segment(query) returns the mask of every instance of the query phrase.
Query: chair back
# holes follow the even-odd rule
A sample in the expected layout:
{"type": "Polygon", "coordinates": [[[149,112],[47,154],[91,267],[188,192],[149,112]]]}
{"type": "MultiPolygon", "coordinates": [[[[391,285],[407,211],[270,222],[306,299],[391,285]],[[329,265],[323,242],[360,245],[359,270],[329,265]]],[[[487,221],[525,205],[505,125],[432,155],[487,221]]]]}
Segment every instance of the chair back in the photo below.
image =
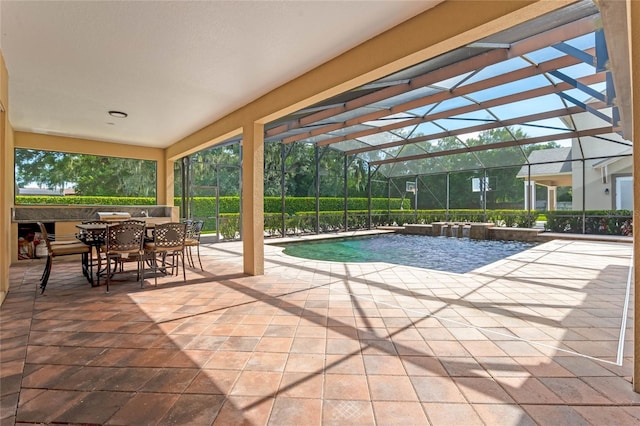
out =
{"type": "Polygon", "coordinates": [[[157,248],[173,248],[180,249],[184,244],[186,233],[187,224],[172,222],[170,223],[156,224],[154,231],[154,243],[157,248]]]}
{"type": "Polygon", "coordinates": [[[85,243],[100,242],[104,244],[106,240],[106,227],[111,222],[100,220],[90,220],[88,221],[83,221],[82,224],[87,225],[105,225],[104,229],[96,230],[82,230],[79,235],[79,239],[85,243]]]}
{"type": "Polygon", "coordinates": [[[128,219],[120,222],[118,223],[127,224],[136,224],[146,226],[146,222],[143,220],[132,219],[128,219]]]}
{"type": "Polygon", "coordinates": [[[200,220],[198,221],[193,221],[187,222],[187,230],[186,239],[189,239],[199,241],[200,239],[201,232],[203,228],[204,221],[200,220]]]}
{"type": "Polygon", "coordinates": [[[136,252],[142,252],[145,233],[145,226],[143,225],[132,223],[118,223],[116,224],[108,225],[106,229],[106,249],[107,253],[120,252],[127,252],[131,253],[136,252]]]}
{"type": "Polygon", "coordinates": [[[41,235],[42,233],[42,238],[45,242],[47,249],[47,253],[52,253],[51,242],[49,235],[43,222],[37,222],[38,225],[40,229],[41,235]]]}

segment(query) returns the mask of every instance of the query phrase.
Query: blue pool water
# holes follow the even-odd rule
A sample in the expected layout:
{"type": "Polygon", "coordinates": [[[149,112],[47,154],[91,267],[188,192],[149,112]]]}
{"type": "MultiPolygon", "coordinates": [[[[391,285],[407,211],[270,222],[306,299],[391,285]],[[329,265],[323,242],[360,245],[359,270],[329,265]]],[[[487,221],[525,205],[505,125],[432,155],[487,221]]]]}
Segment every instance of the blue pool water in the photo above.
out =
{"type": "Polygon", "coordinates": [[[301,242],[285,244],[284,253],[292,256],[310,259],[343,262],[383,262],[460,273],[467,272],[525,250],[537,244],[511,241],[473,240],[465,238],[435,237],[395,234],[385,234],[376,236],[301,242]]]}

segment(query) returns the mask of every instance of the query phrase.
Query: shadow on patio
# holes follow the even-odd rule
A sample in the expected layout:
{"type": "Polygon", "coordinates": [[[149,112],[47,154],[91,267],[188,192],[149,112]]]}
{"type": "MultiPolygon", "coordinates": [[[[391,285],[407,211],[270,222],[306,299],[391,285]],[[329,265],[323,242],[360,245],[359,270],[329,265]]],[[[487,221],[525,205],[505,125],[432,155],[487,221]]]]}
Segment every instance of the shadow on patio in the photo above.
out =
{"type": "Polygon", "coordinates": [[[30,262],[11,268],[11,291],[1,311],[2,378],[2,423],[181,424],[475,424],[596,423],[636,424],[640,419],[640,397],[631,391],[629,341],[620,367],[616,361],[631,246],[616,244],[552,242],[469,274],[462,275],[383,264],[348,264],[312,261],[284,256],[277,247],[266,246],[265,276],[243,276],[240,243],[205,245],[202,253],[206,272],[188,270],[187,283],[166,278],[141,290],[134,281],[113,284],[110,295],[87,285],[76,262],[57,262],[45,295],[36,292],[42,264],[30,262]],[[595,252],[593,262],[584,261],[595,252]]]}

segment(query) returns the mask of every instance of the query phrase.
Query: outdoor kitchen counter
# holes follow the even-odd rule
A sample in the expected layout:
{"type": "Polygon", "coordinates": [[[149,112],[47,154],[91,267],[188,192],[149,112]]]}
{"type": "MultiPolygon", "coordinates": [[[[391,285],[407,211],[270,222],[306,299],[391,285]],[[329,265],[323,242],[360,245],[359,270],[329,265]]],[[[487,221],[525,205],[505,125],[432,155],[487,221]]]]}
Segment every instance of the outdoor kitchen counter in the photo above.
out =
{"type": "Polygon", "coordinates": [[[63,206],[57,206],[48,205],[46,206],[17,206],[12,208],[12,222],[19,223],[28,223],[40,221],[45,222],[73,222],[91,220],[98,220],[98,212],[124,212],[129,214],[133,217],[173,218],[174,220],[178,220],[178,207],[170,206],[82,206],[73,205],[63,206]]]}
{"type": "MultiPolygon", "coordinates": [[[[23,205],[12,207],[11,242],[12,263],[16,263],[25,247],[25,239],[30,242],[34,232],[38,232],[36,222],[43,222],[51,229],[51,233],[62,236],[73,235],[77,232],[76,225],[89,220],[99,220],[98,212],[125,212],[131,215],[131,219],[138,219],[156,223],[179,221],[179,208],[174,206],[109,206],[69,205],[65,206],[57,205],[37,206],[33,205],[27,206],[23,205]],[[22,242],[22,249],[19,247],[22,242]]],[[[39,253],[34,249],[30,251],[37,257],[39,253]]]]}

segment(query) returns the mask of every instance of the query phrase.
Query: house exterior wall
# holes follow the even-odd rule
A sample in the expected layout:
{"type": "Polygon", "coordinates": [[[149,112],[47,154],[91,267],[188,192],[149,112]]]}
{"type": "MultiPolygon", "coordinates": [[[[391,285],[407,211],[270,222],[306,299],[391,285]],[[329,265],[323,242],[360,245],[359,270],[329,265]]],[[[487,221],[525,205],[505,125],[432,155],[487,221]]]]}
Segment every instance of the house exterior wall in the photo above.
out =
{"type": "MultiPolygon", "coordinates": [[[[593,137],[584,137],[580,139],[580,144],[576,138],[572,142],[572,159],[588,158],[584,161],[574,161],[572,165],[573,198],[572,205],[572,210],[583,210],[583,197],[586,198],[584,206],[585,210],[606,210],[615,209],[615,199],[613,195],[615,183],[611,175],[627,175],[632,173],[632,158],[623,156],[619,161],[613,162],[606,167],[606,172],[604,182],[601,168],[593,166],[603,161],[602,157],[612,156],[618,154],[628,154],[629,147],[623,144],[629,143],[615,133],[611,138],[623,143],[617,144],[612,152],[612,142],[605,142],[593,137]],[[583,179],[583,167],[584,169],[584,182],[583,179]]],[[[588,128],[599,127],[603,125],[601,120],[589,114],[582,114],[574,118],[575,124],[580,128],[588,128]]]]}
{"type": "MultiPolygon", "coordinates": [[[[603,182],[601,169],[593,166],[601,160],[586,160],[584,163],[586,188],[585,192],[586,196],[586,202],[584,208],[587,210],[604,210],[615,209],[614,187],[616,175],[631,175],[633,167],[631,157],[625,157],[612,164],[609,164],[606,169],[606,183],[603,182]]],[[[582,189],[583,181],[583,162],[579,161],[574,161],[573,166],[573,187],[572,210],[582,210],[583,206],[583,193],[582,189]]]]}

